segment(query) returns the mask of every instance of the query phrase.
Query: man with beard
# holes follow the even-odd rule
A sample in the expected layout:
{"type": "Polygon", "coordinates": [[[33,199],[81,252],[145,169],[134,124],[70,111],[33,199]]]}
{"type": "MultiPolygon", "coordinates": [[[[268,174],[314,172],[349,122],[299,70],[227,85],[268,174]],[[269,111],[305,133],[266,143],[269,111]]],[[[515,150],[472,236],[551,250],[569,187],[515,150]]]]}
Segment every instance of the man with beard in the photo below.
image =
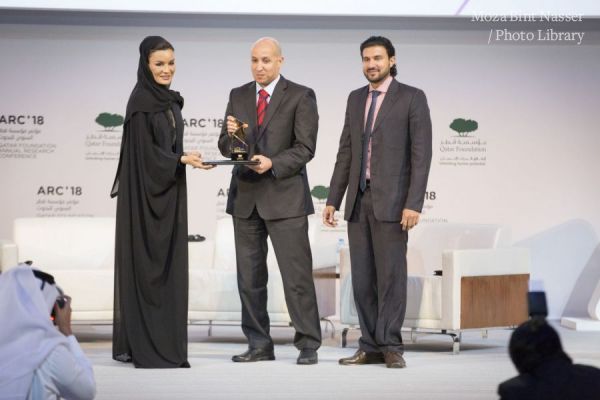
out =
{"type": "Polygon", "coordinates": [[[344,125],[323,219],[325,225],[336,226],[335,211],[339,209],[346,190],[345,218],[348,222],[348,229],[354,296],[362,334],[357,352],[352,356],[338,360],[341,365],[355,365],[385,363],[388,368],[405,368],[401,331],[406,309],[407,275],[406,250],[409,230],[417,224],[423,206],[432,153],[432,128],[426,97],[422,90],[400,83],[394,79],[397,73],[394,47],[388,39],[383,37],[371,37],[360,45],[364,74],[370,84],[351,92],[348,99],[344,125]]]}

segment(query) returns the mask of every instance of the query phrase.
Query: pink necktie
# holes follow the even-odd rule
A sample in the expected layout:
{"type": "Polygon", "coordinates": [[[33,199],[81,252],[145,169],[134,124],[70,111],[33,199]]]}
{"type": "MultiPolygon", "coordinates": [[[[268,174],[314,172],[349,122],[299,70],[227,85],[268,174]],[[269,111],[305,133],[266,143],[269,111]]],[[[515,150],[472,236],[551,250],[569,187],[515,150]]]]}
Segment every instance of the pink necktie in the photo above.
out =
{"type": "Polygon", "coordinates": [[[359,184],[360,190],[364,192],[367,186],[366,175],[367,166],[368,158],[368,150],[372,132],[372,128],[376,106],[377,98],[381,92],[374,90],[371,93],[371,103],[368,112],[366,124],[363,136],[363,145],[361,163],[361,168],[359,184]]]}

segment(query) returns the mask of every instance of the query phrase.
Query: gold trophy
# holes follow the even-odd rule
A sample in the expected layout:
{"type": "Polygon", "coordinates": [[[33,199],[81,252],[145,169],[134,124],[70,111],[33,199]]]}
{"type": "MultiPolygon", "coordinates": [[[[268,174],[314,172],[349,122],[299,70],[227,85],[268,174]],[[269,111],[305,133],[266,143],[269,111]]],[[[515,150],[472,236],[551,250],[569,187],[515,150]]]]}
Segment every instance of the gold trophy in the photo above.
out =
{"type": "Polygon", "coordinates": [[[231,161],[248,161],[248,145],[246,141],[246,134],[245,130],[248,126],[248,124],[239,120],[234,117],[237,128],[231,135],[230,149],[231,157],[231,161]]]}
{"type": "Polygon", "coordinates": [[[249,160],[250,147],[247,141],[247,135],[245,130],[250,125],[234,117],[232,117],[237,127],[233,133],[228,133],[230,141],[229,145],[230,159],[220,160],[208,160],[203,162],[204,165],[243,165],[247,166],[260,164],[259,160],[249,160]]]}

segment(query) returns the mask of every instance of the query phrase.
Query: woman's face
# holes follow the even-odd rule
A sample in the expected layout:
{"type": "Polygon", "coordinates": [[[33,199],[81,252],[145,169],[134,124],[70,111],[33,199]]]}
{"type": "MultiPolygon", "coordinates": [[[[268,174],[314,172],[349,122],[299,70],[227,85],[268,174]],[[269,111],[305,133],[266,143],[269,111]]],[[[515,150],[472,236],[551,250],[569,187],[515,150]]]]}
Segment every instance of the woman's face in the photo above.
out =
{"type": "Polygon", "coordinates": [[[170,85],[176,69],[175,64],[174,50],[169,49],[164,50],[158,50],[151,53],[149,57],[149,67],[155,81],[161,85],[170,85]]]}

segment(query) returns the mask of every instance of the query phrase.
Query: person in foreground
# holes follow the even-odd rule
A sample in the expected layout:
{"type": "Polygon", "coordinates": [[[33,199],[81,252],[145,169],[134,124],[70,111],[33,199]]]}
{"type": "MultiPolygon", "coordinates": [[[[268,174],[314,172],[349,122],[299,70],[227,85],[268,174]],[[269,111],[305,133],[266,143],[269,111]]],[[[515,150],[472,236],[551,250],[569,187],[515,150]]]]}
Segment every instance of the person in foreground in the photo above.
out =
{"type": "Polygon", "coordinates": [[[350,93],[334,171],[330,183],[330,190],[323,214],[323,223],[328,226],[336,226],[335,211],[339,209],[346,189],[345,218],[348,222],[348,228],[353,290],[361,331],[358,351],[352,356],[338,360],[343,365],[385,363],[388,368],[405,368],[401,330],[406,310],[407,276],[406,250],[409,230],[417,224],[424,201],[432,153],[432,128],[427,100],[422,90],[395,81],[396,65],[395,49],[390,41],[383,37],[370,37],[360,45],[364,74],[369,84],[350,93]]]}
{"type": "Polygon", "coordinates": [[[0,317],[2,321],[0,332],[0,399],[56,399],[60,398],[86,400],[95,398],[96,386],[92,367],[71,331],[71,298],[62,294],[51,275],[32,269],[29,265],[21,264],[0,274],[0,317]],[[54,325],[51,318],[51,312],[54,316],[54,325]]]}
{"type": "Polygon", "coordinates": [[[536,317],[522,324],[513,332],[509,344],[509,355],[520,375],[500,384],[498,390],[501,400],[590,400],[600,398],[600,369],[590,366],[574,364],[563,349],[557,332],[544,318],[536,317]]]}
{"type": "Polygon", "coordinates": [[[318,114],[314,90],[288,80],[279,74],[283,59],[279,43],[274,38],[262,38],[255,43],[251,51],[251,68],[254,80],[231,91],[225,115],[227,119],[219,138],[219,149],[224,156],[229,157],[232,135],[237,129],[236,119],[247,124],[247,138],[253,160],[260,161],[258,165],[244,166],[238,165],[233,168],[226,212],[233,216],[237,265],[238,285],[242,306],[242,328],[250,346],[247,351],[232,358],[234,362],[275,360],[273,343],[270,333],[270,322],[267,310],[267,236],[271,239],[281,273],[288,310],[295,330],[294,345],[299,349],[298,364],[316,364],[318,360],[317,350],[321,343],[321,331],[312,272],[312,258],[308,235],[308,215],[314,213],[305,165],[314,157],[318,127],[318,114]]]}
{"type": "Polygon", "coordinates": [[[141,41],[137,81],[127,104],[119,164],[110,197],[117,197],[115,252],[115,274],[113,342],[113,359],[125,362],[132,361],[135,367],[148,368],[165,368],[190,367],[187,358],[188,271],[186,165],[207,169],[198,153],[183,153],[183,122],[181,111],[183,100],[179,93],[169,89],[175,70],[174,47],[162,37],[150,36],[141,41]]]}

